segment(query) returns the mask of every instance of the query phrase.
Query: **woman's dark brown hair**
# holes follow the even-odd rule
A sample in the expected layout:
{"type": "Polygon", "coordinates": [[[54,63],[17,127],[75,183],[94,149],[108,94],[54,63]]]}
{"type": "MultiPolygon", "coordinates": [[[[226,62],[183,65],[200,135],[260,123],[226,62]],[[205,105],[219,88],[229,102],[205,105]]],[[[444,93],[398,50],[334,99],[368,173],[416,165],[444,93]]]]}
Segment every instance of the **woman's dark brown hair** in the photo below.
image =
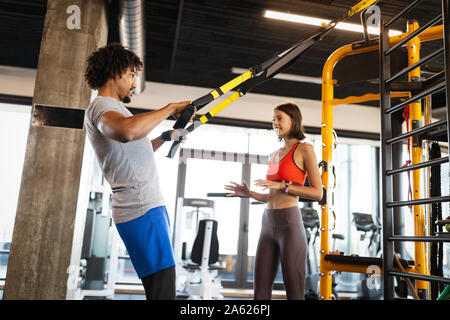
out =
{"type": "MultiPolygon", "coordinates": [[[[289,138],[293,138],[297,139],[301,141],[306,138],[304,134],[304,131],[302,123],[302,115],[300,110],[298,106],[292,102],[288,102],[277,106],[274,110],[277,110],[281,111],[285,113],[291,118],[292,122],[292,126],[291,130],[289,134],[289,138]]],[[[282,139],[280,136],[279,140],[281,141],[282,139]]]]}
{"type": "Polygon", "coordinates": [[[119,43],[111,43],[106,46],[101,48],[93,53],[88,57],[86,70],[84,76],[88,84],[91,89],[99,89],[106,83],[108,79],[113,79],[125,72],[129,66],[133,72],[142,70],[143,64],[139,57],[133,52],[127,49],[119,43]]]}

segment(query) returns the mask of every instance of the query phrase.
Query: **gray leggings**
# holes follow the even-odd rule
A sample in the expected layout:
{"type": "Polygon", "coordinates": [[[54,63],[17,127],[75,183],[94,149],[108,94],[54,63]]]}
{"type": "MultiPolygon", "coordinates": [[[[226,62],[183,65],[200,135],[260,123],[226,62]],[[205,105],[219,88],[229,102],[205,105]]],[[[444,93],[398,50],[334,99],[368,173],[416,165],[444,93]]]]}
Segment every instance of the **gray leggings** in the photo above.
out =
{"type": "Polygon", "coordinates": [[[266,209],[263,215],[261,231],[255,259],[254,282],[254,300],[267,300],[271,299],[272,286],[277,273],[280,261],[287,299],[298,300],[304,300],[304,288],[305,272],[307,252],[307,240],[303,223],[299,208],[297,206],[283,209],[266,209]]]}

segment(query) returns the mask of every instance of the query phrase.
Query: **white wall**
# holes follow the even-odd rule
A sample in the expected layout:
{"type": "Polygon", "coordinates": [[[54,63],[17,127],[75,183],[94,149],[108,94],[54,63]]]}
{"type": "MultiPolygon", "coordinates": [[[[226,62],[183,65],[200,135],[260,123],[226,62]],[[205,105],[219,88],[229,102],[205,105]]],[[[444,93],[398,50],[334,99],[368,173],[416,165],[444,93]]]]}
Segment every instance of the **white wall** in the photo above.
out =
{"type": "MultiPolygon", "coordinates": [[[[217,117],[270,122],[273,115],[273,108],[280,103],[291,101],[299,105],[302,111],[305,126],[320,127],[322,114],[320,101],[260,94],[249,93],[224,109],[217,117]]],[[[206,94],[213,89],[151,82],[146,82],[146,90],[141,94],[133,97],[133,101],[128,105],[131,107],[149,109],[157,109],[171,102],[194,100],[206,94]]],[[[348,130],[375,133],[379,133],[380,122],[379,117],[379,109],[374,107],[368,107],[357,105],[342,105],[334,108],[334,128],[348,130]]],[[[33,95],[36,69],[19,68],[6,66],[0,66],[0,94],[14,95],[32,97],[33,95]]],[[[205,113],[218,103],[212,103],[198,113],[205,113]]],[[[223,84],[218,82],[217,87],[223,84]]]]}
{"type": "Polygon", "coordinates": [[[19,193],[28,133],[30,119],[31,107],[19,105],[4,104],[0,104],[1,115],[0,120],[0,147],[1,145],[0,158],[0,243],[11,241],[17,204],[19,193]]]}

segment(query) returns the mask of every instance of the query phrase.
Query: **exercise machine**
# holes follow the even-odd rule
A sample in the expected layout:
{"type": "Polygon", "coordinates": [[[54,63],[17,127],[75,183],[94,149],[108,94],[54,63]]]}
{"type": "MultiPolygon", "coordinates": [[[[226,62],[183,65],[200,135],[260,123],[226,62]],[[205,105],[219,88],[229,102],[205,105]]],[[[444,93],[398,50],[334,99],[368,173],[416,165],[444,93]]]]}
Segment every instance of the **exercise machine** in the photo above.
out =
{"type": "Polygon", "coordinates": [[[318,262],[315,248],[315,244],[317,236],[319,236],[320,220],[317,211],[309,203],[305,203],[305,206],[300,209],[306,234],[308,246],[308,252],[306,268],[305,285],[305,300],[318,300],[318,285],[319,279],[318,266],[318,262]],[[311,240],[313,234],[314,237],[311,243],[311,240]],[[312,261],[315,264],[312,267],[312,261]]]}
{"type": "Polygon", "coordinates": [[[379,223],[375,223],[371,214],[355,212],[353,212],[353,222],[358,232],[360,232],[360,246],[359,253],[363,255],[377,257],[381,256],[381,252],[380,233],[381,227],[379,223]],[[371,233],[370,234],[368,239],[367,233],[371,233]]]}
{"type": "Polygon", "coordinates": [[[217,221],[215,220],[214,201],[206,199],[196,198],[179,198],[177,204],[177,213],[175,223],[173,244],[177,278],[176,285],[177,298],[184,299],[222,299],[220,292],[222,287],[220,278],[218,272],[222,269],[218,263],[218,254],[217,221]]]}
{"type": "Polygon", "coordinates": [[[217,231],[218,221],[210,219],[204,219],[199,222],[198,232],[193,245],[190,259],[187,258],[185,249],[182,256],[184,263],[183,268],[189,272],[184,287],[184,291],[192,300],[201,299],[205,300],[218,299],[223,299],[221,292],[222,287],[218,271],[223,269],[218,263],[219,257],[219,245],[217,235],[217,231]]]}
{"type": "MultiPolygon", "coordinates": [[[[380,234],[381,226],[373,221],[372,214],[353,212],[353,222],[356,228],[360,233],[359,252],[362,256],[377,257],[381,257],[381,251],[380,234]],[[368,233],[370,233],[368,238],[368,233]]],[[[383,294],[381,286],[381,275],[375,275],[371,278],[366,274],[360,274],[361,281],[357,285],[357,295],[356,299],[361,300],[378,300],[382,298],[383,294]]]]}

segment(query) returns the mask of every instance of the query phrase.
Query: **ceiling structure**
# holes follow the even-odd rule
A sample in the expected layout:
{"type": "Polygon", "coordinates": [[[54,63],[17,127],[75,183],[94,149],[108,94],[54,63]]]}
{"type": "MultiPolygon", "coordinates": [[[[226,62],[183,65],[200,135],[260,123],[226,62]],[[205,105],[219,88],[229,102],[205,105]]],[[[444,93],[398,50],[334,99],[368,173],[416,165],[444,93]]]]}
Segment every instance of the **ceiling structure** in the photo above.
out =
{"type": "MultiPolygon", "coordinates": [[[[343,14],[358,1],[354,0],[168,0],[145,0],[146,54],[146,80],[149,81],[215,88],[237,76],[231,72],[232,68],[241,68],[245,69],[262,62],[295,43],[315,33],[317,27],[265,18],[264,13],[266,9],[328,19],[333,19],[343,14]]],[[[38,60],[42,32],[46,10],[46,0],[0,0],[0,65],[36,68],[38,60]]],[[[337,49],[345,45],[363,40],[363,34],[340,30],[333,30],[300,57],[300,59],[283,73],[320,78],[325,61],[337,49]]],[[[321,100],[321,85],[316,83],[274,79],[255,88],[251,92],[318,100],[321,100]]],[[[416,20],[422,25],[441,13],[441,0],[424,0],[421,4],[400,19],[393,25],[393,29],[405,31],[407,20],[416,20]]],[[[340,98],[352,95],[361,95],[368,92],[378,92],[378,84],[365,81],[336,86],[335,97],[340,98]]],[[[384,19],[390,19],[408,5],[409,0],[389,0],[378,3],[384,19]]],[[[422,45],[422,57],[442,46],[442,40],[436,40],[422,45]]],[[[422,69],[433,72],[440,71],[443,65],[443,57],[438,57],[422,69]]],[[[360,16],[356,15],[347,21],[360,24],[360,16]]]]}

